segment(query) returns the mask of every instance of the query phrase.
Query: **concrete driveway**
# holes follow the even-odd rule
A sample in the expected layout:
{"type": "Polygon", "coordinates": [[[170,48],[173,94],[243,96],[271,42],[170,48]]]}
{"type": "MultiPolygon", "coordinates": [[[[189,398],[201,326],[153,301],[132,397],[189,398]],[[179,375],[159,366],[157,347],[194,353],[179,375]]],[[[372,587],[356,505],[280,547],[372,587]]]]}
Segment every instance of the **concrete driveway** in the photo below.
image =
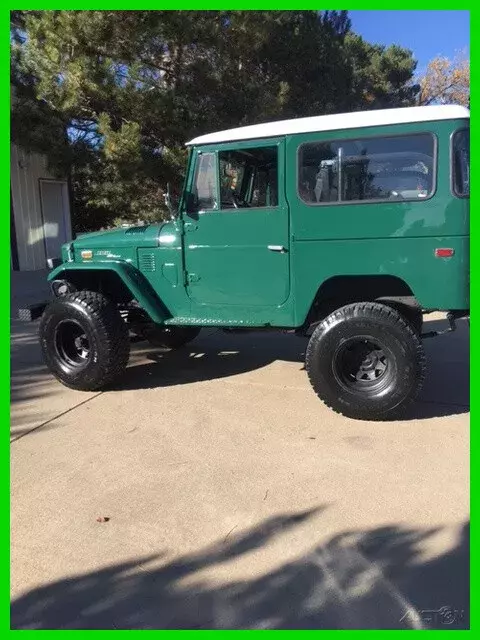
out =
{"type": "MultiPolygon", "coordinates": [[[[230,335],[206,329],[192,344],[176,353],[150,349],[144,342],[136,344],[129,369],[117,389],[100,394],[68,391],[50,377],[41,362],[35,326],[12,322],[11,563],[12,627],[19,629],[72,628],[465,628],[468,624],[469,438],[468,325],[462,321],[458,332],[427,341],[429,374],[421,400],[405,421],[375,424],[348,420],[327,410],[312,392],[302,365],[306,340],[279,334],[230,335]]],[[[428,329],[439,325],[434,317],[428,329]]]]}

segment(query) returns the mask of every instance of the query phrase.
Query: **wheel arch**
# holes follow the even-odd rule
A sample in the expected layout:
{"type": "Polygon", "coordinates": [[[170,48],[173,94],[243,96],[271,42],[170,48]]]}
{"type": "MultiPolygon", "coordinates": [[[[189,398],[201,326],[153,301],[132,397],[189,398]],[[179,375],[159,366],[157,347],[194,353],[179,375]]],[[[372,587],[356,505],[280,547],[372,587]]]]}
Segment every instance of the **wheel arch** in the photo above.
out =
{"type": "Polygon", "coordinates": [[[347,304],[358,302],[382,302],[396,308],[407,315],[413,312],[421,312],[422,308],[410,286],[402,279],[396,276],[388,275],[350,275],[334,276],[322,282],[318,288],[304,321],[303,326],[308,326],[312,323],[321,320],[336,309],[347,304]]]}
{"type": "Polygon", "coordinates": [[[48,280],[51,284],[55,280],[65,280],[71,283],[78,289],[86,289],[103,293],[116,302],[128,302],[135,299],[148,315],[153,322],[161,324],[171,315],[163,302],[141,272],[133,266],[126,263],[106,263],[101,265],[97,263],[76,264],[71,266],[67,263],[64,263],[48,274],[48,280]]]}

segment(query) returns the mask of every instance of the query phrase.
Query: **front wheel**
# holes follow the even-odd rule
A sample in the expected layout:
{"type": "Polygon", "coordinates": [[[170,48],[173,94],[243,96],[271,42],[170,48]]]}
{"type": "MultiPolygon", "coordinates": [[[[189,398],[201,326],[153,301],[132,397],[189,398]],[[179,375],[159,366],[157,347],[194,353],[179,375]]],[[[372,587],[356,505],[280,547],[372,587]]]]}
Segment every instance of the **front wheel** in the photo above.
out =
{"type": "Polygon", "coordinates": [[[425,357],[422,343],[419,336],[409,323],[395,309],[379,303],[354,303],[336,310],[318,325],[310,338],[306,355],[306,369],[311,383],[318,396],[332,409],[348,417],[369,420],[380,420],[393,419],[401,415],[417,395],[421,388],[425,372],[425,357]]]}
{"type": "Polygon", "coordinates": [[[128,362],[130,346],[127,327],[114,304],[100,293],[87,291],[78,291],[56,299],[47,306],[40,323],[39,334],[44,359],[49,369],[58,380],[68,387],[79,390],[91,391],[100,389],[111,383],[122,374],[128,362]]]}

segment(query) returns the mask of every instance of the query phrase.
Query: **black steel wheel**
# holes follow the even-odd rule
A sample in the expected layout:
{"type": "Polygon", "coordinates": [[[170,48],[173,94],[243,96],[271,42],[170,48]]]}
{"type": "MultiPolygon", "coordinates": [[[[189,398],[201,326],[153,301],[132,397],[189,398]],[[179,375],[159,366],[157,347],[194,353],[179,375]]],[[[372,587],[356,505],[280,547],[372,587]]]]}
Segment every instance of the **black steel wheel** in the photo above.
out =
{"type": "Polygon", "coordinates": [[[77,368],[82,368],[88,365],[92,353],[89,340],[86,331],[78,321],[67,319],[59,322],[55,329],[55,338],[54,343],[57,357],[64,367],[77,368]]]}
{"type": "Polygon", "coordinates": [[[351,304],[334,311],[317,326],[310,339],[306,355],[306,368],[311,383],[316,393],[329,407],[346,416],[360,419],[379,420],[392,419],[401,415],[418,394],[423,382],[425,371],[425,357],[420,336],[398,311],[386,305],[368,302],[351,304]]]}
{"type": "Polygon", "coordinates": [[[333,372],[338,382],[347,389],[358,390],[364,392],[377,391],[387,385],[392,373],[392,368],[389,364],[389,352],[370,338],[365,336],[358,336],[350,339],[342,343],[335,353],[332,363],[333,372]]]}

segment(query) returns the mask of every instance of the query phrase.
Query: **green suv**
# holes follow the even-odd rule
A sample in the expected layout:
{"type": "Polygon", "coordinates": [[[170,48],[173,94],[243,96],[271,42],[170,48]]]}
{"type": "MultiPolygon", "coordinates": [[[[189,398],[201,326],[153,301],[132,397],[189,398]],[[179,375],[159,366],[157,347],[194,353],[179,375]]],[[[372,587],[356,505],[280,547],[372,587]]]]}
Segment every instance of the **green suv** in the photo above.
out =
{"type": "Polygon", "coordinates": [[[436,310],[447,311],[452,329],[456,318],[469,315],[469,110],[458,106],[428,106],[304,118],[243,127],[201,136],[188,143],[189,155],[184,191],[175,212],[166,198],[173,216],[170,221],[88,234],[66,244],[48,276],[55,298],[41,310],[40,336],[44,357],[52,373],[66,386],[87,391],[104,388],[120,376],[128,363],[131,332],[166,348],[177,348],[194,339],[203,326],[240,330],[289,330],[309,337],[305,367],[315,393],[330,407],[346,416],[363,419],[391,419],[403,412],[419,392],[425,372],[422,326],[423,314],[436,310]]]}

